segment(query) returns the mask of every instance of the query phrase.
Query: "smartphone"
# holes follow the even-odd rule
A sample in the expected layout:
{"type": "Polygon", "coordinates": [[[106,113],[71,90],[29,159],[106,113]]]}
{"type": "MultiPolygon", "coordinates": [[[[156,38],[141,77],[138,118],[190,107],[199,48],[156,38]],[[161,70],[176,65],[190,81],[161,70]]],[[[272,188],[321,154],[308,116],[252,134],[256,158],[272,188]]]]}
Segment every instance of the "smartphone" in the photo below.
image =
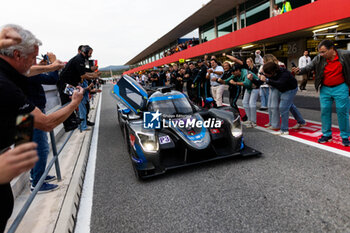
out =
{"type": "Polygon", "coordinates": [[[66,94],[70,96],[73,95],[74,90],[76,90],[76,88],[72,85],[68,84],[67,83],[64,91],[64,94],[66,94]]]}
{"type": "Polygon", "coordinates": [[[291,62],[292,67],[297,67],[295,63],[293,62],[291,62]]]}
{"type": "Polygon", "coordinates": [[[47,54],[43,55],[42,55],[44,62],[45,60],[47,64],[50,64],[50,62],[49,58],[47,54]]]}
{"type": "Polygon", "coordinates": [[[34,116],[30,114],[24,114],[26,115],[21,115],[17,116],[16,121],[15,133],[15,137],[14,142],[15,146],[28,142],[31,142],[33,138],[34,116]]]}

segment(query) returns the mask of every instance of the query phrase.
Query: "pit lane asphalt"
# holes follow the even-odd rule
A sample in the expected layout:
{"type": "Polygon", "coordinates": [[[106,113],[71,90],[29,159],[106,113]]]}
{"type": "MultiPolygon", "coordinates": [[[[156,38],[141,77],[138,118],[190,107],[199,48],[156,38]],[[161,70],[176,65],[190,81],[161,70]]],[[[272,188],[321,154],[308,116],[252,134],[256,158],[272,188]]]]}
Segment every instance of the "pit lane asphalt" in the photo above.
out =
{"type": "Polygon", "coordinates": [[[254,129],[244,129],[244,137],[247,144],[262,152],[263,156],[241,159],[233,158],[170,171],[164,175],[144,182],[136,180],[116,118],[116,102],[109,93],[110,86],[105,86],[103,94],[95,176],[93,203],[91,221],[91,232],[233,232],[350,232],[350,162],[348,158],[254,129]]]}

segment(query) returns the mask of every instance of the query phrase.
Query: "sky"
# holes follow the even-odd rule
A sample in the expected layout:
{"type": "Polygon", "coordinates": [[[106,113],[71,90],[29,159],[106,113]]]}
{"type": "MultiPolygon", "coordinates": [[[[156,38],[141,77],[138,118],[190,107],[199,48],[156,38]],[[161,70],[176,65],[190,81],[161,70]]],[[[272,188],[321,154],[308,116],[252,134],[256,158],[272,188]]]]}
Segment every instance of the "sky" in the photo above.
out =
{"type": "Polygon", "coordinates": [[[52,52],[56,54],[57,58],[63,61],[67,61],[76,55],[78,46],[82,44],[88,44],[94,49],[92,59],[97,59],[100,68],[110,65],[123,65],[194,13],[211,0],[178,0],[174,1],[164,0],[101,0],[97,1],[85,0],[61,0],[57,1],[43,0],[5,0],[1,2],[2,8],[0,19],[1,25],[12,23],[20,25],[31,32],[44,43],[39,50],[39,54],[44,54],[47,52],[52,52]]]}

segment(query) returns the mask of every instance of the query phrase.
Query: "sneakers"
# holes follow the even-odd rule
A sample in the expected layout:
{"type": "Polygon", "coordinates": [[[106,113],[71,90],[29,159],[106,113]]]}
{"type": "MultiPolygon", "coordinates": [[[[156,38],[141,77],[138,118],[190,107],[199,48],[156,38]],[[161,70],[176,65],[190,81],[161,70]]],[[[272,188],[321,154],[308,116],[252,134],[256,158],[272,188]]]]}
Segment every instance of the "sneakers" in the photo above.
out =
{"type": "Polygon", "coordinates": [[[65,132],[68,132],[76,129],[77,127],[78,129],[78,124],[71,124],[73,125],[64,126],[65,132]]]}
{"type": "Polygon", "coordinates": [[[251,124],[251,121],[247,120],[241,123],[244,125],[246,125],[246,126],[251,124]]]}
{"type": "Polygon", "coordinates": [[[281,128],[274,128],[273,126],[269,126],[268,128],[267,126],[267,129],[272,130],[279,130],[281,128]]]}
{"type": "Polygon", "coordinates": [[[348,138],[343,138],[342,141],[343,146],[347,147],[350,146],[350,142],[348,138]]]}
{"type": "Polygon", "coordinates": [[[248,124],[247,123],[246,128],[253,128],[257,126],[258,125],[254,122],[250,122],[250,124],[248,124]]]}
{"type": "Polygon", "coordinates": [[[293,129],[299,129],[303,126],[306,126],[306,123],[302,124],[297,123],[297,124],[290,128],[293,129]]]}
{"type": "Polygon", "coordinates": [[[268,123],[263,126],[265,127],[270,127],[271,126],[270,123],[268,123]]]}
{"type": "MultiPolygon", "coordinates": [[[[43,193],[45,193],[53,191],[57,189],[58,189],[58,185],[52,184],[51,184],[44,182],[40,188],[38,192],[38,194],[43,193]]],[[[33,192],[35,188],[34,186],[31,186],[31,192],[33,192]]]]}
{"type": "Polygon", "coordinates": [[[322,136],[318,141],[318,143],[324,143],[332,141],[332,136],[322,136]]]}
{"type": "Polygon", "coordinates": [[[289,131],[279,131],[274,134],[276,135],[289,135],[289,131]]]}
{"type": "MultiPolygon", "coordinates": [[[[56,176],[53,176],[47,175],[44,181],[45,182],[49,182],[55,180],[56,180],[56,176]]],[[[33,178],[31,176],[30,178],[30,182],[33,182],[33,178]]]]}
{"type": "Polygon", "coordinates": [[[91,122],[87,120],[87,126],[94,126],[96,124],[93,122],[91,122]]]}

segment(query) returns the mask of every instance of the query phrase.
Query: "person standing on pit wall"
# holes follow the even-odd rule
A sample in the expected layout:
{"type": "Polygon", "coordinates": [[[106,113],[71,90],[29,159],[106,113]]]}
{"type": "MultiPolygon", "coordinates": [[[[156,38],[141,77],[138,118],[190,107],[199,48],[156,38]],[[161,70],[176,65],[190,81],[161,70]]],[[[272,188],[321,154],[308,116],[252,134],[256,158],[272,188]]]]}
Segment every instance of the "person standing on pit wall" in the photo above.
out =
{"type": "Polygon", "coordinates": [[[293,72],[300,75],[305,74],[314,70],[316,72],[315,77],[315,88],[316,90],[320,89],[321,120],[322,126],[322,137],[317,141],[320,143],[325,143],[332,140],[332,107],[333,101],[335,102],[338,121],[343,146],[350,146],[349,138],[350,134],[349,117],[349,110],[350,106],[349,99],[350,73],[350,51],[338,49],[336,49],[332,41],[328,40],[324,40],[319,43],[318,48],[319,54],[305,67],[301,69],[297,67],[292,68],[293,72]]]}
{"type": "Polygon", "coordinates": [[[292,9],[291,5],[289,1],[284,0],[282,6],[281,10],[281,14],[291,11],[292,9]]]}
{"type": "MultiPolygon", "coordinates": [[[[305,67],[309,64],[311,63],[311,58],[309,56],[309,52],[306,50],[305,49],[303,56],[299,58],[298,65],[298,66],[300,69],[305,67]]],[[[309,76],[309,74],[312,72],[308,72],[307,74],[302,75],[302,81],[299,88],[300,88],[301,92],[303,90],[306,90],[306,86],[309,76]]]]}
{"type": "MultiPolygon", "coordinates": [[[[70,96],[64,93],[65,88],[67,83],[76,87],[84,79],[93,79],[98,78],[101,72],[86,72],[85,60],[91,58],[93,50],[90,46],[83,46],[80,54],[77,54],[76,56],[69,60],[65,67],[60,74],[59,80],[57,85],[60,96],[62,106],[71,101],[70,96]]],[[[64,122],[64,127],[66,132],[76,129],[78,125],[77,117],[75,113],[71,113],[73,114],[64,122]]]]}
{"type": "Polygon", "coordinates": [[[211,59],[210,61],[211,67],[207,72],[206,79],[210,80],[211,92],[217,107],[221,107],[223,102],[223,99],[224,85],[217,81],[223,76],[224,71],[223,67],[218,65],[217,61],[215,59],[211,59]]]}
{"type": "MultiPolygon", "coordinates": [[[[25,93],[28,98],[35,106],[39,108],[41,112],[45,114],[46,103],[46,99],[45,92],[42,85],[56,85],[58,80],[58,71],[64,67],[64,63],[56,59],[56,56],[52,53],[47,53],[46,59],[42,60],[39,65],[35,65],[30,68],[30,74],[28,78],[28,83],[26,88],[25,93]],[[32,76],[30,75],[35,74],[39,71],[42,73],[32,76]]],[[[37,151],[39,159],[32,170],[30,171],[31,191],[33,191],[38,182],[45,171],[48,156],[50,149],[48,141],[47,132],[43,131],[39,129],[34,129],[33,134],[33,141],[37,143],[37,151]]],[[[47,175],[43,183],[38,192],[39,193],[44,193],[56,190],[59,186],[55,184],[50,184],[49,182],[54,180],[57,178],[55,176],[47,175]]]]}

